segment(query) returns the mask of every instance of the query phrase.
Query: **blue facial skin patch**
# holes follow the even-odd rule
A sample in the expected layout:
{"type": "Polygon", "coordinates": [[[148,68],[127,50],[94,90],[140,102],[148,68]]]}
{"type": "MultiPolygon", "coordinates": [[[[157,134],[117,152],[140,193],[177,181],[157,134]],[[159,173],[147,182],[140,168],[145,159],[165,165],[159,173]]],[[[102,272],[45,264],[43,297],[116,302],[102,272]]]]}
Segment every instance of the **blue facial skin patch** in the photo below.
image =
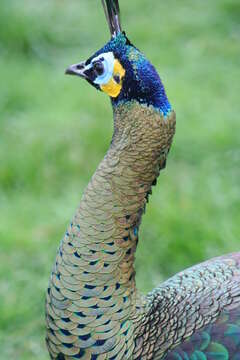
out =
{"type": "Polygon", "coordinates": [[[115,62],[114,56],[112,52],[109,52],[101,54],[92,60],[91,65],[96,61],[101,60],[102,63],[104,67],[104,71],[102,75],[98,76],[94,81],[94,83],[100,85],[104,85],[108,83],[112,77],[113,76],[114,64],[114,60],[115,62]]]}

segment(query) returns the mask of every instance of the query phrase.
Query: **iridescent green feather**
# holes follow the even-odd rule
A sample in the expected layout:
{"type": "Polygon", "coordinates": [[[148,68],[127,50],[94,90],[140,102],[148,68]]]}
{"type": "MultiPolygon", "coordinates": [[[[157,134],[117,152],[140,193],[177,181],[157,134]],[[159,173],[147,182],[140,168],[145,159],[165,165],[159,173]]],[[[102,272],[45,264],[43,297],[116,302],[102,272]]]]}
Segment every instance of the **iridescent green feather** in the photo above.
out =
{"type": "Polygon", "coordinates": [[[240,309],[236,309],[228,312],[224,311],[218,319],[216,323],[206,326],[202,329],[194,333],[190,338],[183,342],[165,356],[164,360],[240,360],[240,309]]]}

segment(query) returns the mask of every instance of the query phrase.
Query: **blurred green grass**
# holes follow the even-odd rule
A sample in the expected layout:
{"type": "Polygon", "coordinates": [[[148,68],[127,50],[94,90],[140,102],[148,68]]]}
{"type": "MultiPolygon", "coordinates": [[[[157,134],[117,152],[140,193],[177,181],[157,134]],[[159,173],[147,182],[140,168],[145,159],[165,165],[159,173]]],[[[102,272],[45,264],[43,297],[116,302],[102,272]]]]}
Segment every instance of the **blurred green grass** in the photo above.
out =
{"type": "MultiPolygon", "coordinates": [[[[67,65],[88,57],[108,40],[109,36],[100,3],[95,0],[48,1],[34,2],[27,0],[2,0],[0,16],[0,209],[0,359],[48,359],[44,343],[44,295],[57,247],[67,225],[77,206],[83,190],[107,148],[111,138],[112,126],[112,116],[108,98],[78,79],[64,77],[63,73],[67,65]]],[[[165,278],[186,267],[210,257],[240,249],[239,236],[240,210],[240,151],[239,114],[240,4],[238,0],[155,1],[143,0],[133,1],[121,0],[123,26],[131,40],[149,57],[159,70],[171,101],[177,113],[177,131],[166,169],[161,175],[147,210],[140,233],[141,239],[137,254],[137,285],[146,292],[165,278]]]]}

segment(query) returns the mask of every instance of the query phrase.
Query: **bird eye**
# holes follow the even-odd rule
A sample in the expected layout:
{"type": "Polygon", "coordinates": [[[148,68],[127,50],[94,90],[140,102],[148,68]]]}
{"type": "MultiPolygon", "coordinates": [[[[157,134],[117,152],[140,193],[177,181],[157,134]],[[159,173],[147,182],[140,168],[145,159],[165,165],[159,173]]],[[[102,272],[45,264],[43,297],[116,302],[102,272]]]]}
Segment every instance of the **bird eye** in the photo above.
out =
{"type": "Polygon", "coordinates": [[[93,64],[93,68],[97,75],[99,76],[103,74],[104,72],[104,66],[102,62],[100,61],[98,61],[93,64]]]}

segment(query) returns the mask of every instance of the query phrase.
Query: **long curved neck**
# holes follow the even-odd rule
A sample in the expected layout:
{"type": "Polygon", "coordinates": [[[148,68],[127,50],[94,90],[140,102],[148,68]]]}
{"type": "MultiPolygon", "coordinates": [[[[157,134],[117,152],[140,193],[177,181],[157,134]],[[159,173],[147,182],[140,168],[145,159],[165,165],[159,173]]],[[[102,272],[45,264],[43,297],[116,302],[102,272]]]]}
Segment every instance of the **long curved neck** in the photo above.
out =
{"type": "Polygon", "coordinates": [[[67,353],[76,354],[79,348],[90,358],[90,354],[107,354],[109,358],[116,355],[117,350],[119,358],[132,358],[135,338],[139,331],[147,303],[137,292],[135,287],[134,254],[137,246],[139,225],[151,187],[165,163],[175,129],[175,115],[173,111],[165,117],[151,107],[144,107],[135,102],[131,102],[127,104],[117,106],[114,110],[114,133],[110,148],[97,169],[86,189],[75,216],[61,244],[60,249],[52,275],[47,299],[48,319],[50,329],[49,339],[56,335],[51,346],[56,347],[60,338],[62,343],[72,344],[64,348],[67,353]]]}

